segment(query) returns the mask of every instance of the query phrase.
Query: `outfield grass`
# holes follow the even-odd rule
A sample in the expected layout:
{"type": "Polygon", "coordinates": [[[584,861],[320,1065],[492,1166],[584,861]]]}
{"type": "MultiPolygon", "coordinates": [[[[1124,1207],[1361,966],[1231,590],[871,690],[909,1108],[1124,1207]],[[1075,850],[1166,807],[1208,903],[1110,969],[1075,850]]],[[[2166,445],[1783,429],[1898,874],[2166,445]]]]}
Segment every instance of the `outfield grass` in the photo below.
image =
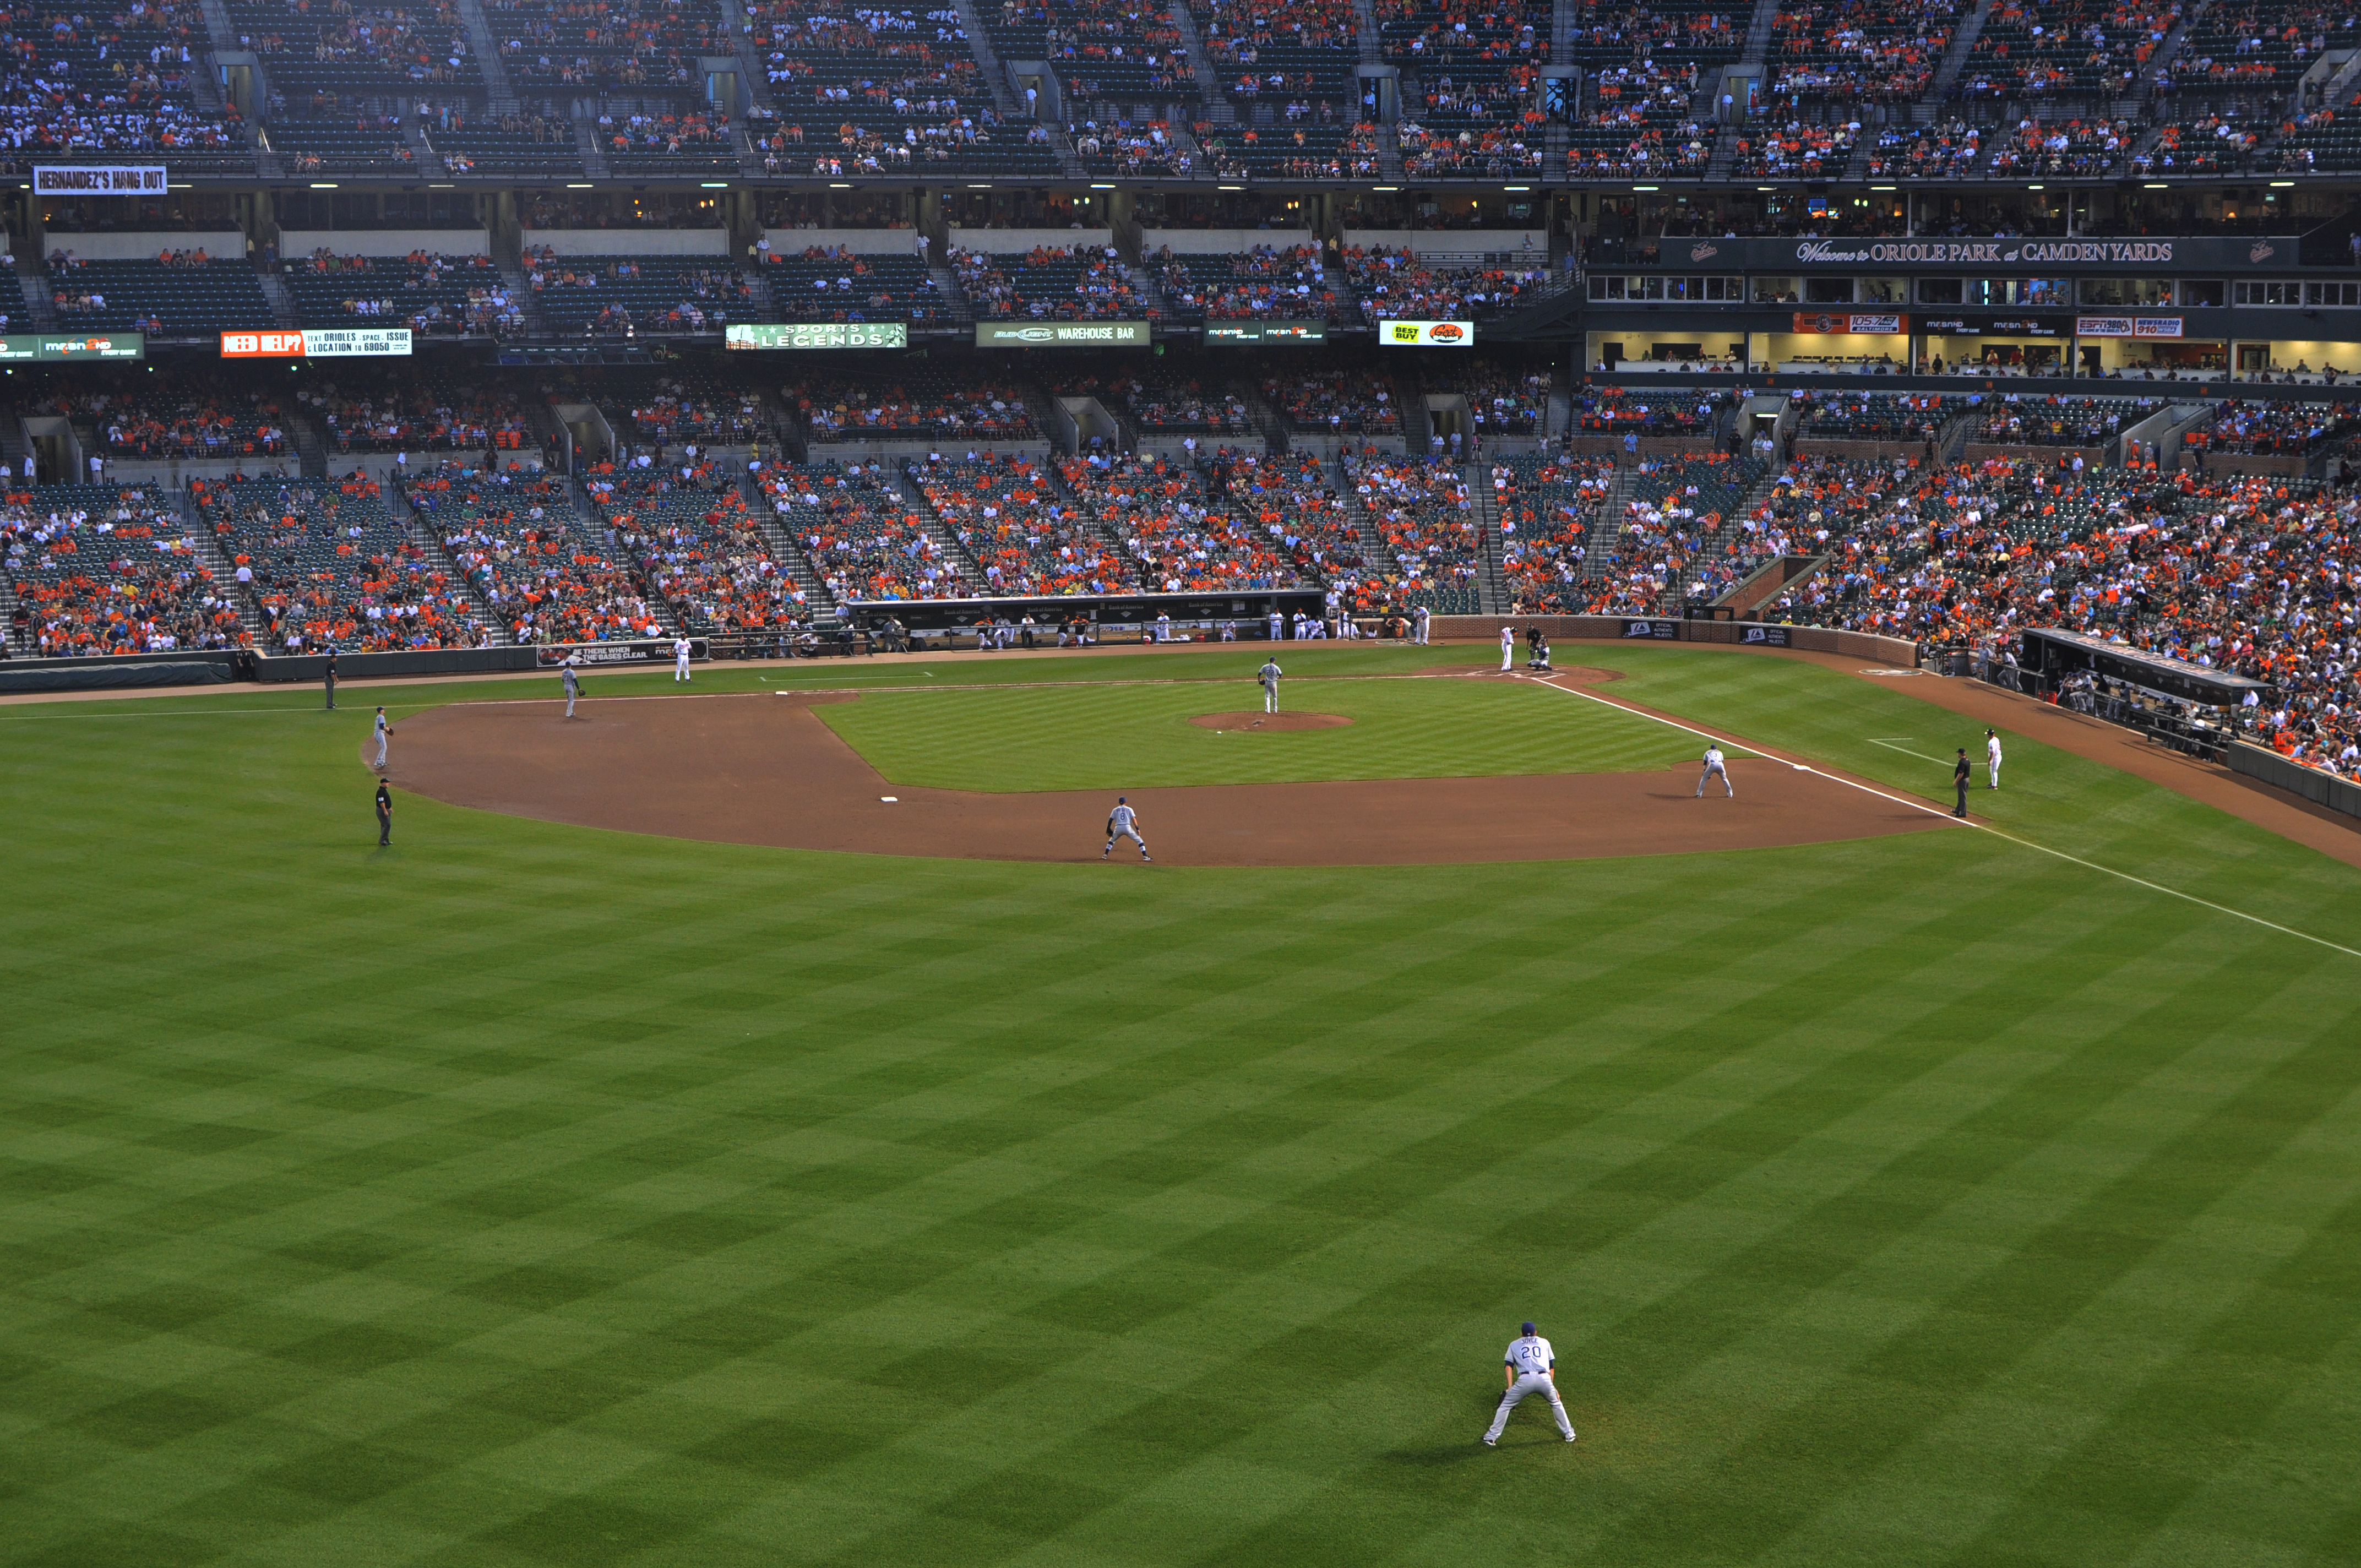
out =
{"type": "MultiPolygon", "coordinates": [[[[402,801],[395,850],[376,850],[356,712],[316,715],[310,692],[0,708],[7,936],[0,958],[0,1563],[34,1564],[1523,1563],[2348,1563],[2361,1553],[2361,961],[1980,833],[1741,853],[1509,867],[1219,871],[911,861],[650,840],[402,801]],[[1521,1410],[1499,1452],[1480,1448],[1503,1345],[1528,1315],[1556,1341],[1579,1445],[1521,1410]]],[[[2011,738],[2009,789],[1977,800],[2015,835],[2361,948],[2361,874],[2139,781],[2011,738]]],[[[1940,797],[1938,770],[1870,738],[1949,753],[1958,719],[1815,666],[1695,650],[1613,648],[1620,695],[1940,797]]],[[[1027,679],[1015,658],[862,674],[876,682],[1027,679]]],[[[392,691],[397,715],[500,685],[392,691]]]]}
{"type": "Polygon", "coordinates": [[[1290,711],[1338,715],[1353,720],[1346,728],[1287,732],[1208,729],[1191,723],[1193,715],[1261,710],[1260,687],[1235,680],[1197,679],[1169,685],[1019,685],[1000,689],[930,689],[877,693],[814,710],[893,783],[915,786],[993,791],[1149,788],[1216,784],[1657,770],[1696,759],[1702,743],[1683,730],[1598,704],[1565,701],[1527,685],[1443,677],[1424,679],[1289,679],[1281,683],[1282,706],[1290,711]]]}

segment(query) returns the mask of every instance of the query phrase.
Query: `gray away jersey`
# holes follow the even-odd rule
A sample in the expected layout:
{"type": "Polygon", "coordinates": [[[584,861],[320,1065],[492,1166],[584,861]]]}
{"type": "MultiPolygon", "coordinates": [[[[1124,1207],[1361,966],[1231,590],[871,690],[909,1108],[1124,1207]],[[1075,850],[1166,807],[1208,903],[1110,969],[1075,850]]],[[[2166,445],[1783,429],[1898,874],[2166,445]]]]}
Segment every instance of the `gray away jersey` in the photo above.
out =
{"type": "Polygon", "coordinates": [[[1521,1375],[1547,1374],[1554,1365],[1554,1348],[1545,1338],[1535,1335],[1521,1337],[1512,1342],[1506,1354],[1506,1364],[1521,1375]]]}

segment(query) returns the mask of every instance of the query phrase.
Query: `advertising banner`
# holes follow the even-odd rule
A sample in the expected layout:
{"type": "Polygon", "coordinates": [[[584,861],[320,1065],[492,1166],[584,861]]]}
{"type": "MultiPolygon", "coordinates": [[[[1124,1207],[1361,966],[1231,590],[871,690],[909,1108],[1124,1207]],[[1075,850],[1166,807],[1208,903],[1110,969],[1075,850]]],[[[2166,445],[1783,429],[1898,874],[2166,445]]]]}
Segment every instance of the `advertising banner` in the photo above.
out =
{"type": "Polygon", "coordinates": [[[1379,343],[1389,345],[1471,347],[1477,334],[1473,322],[1442,321],[1385,321],[1378,323],[1379,343]]]}
{"type": "Polygon", "coordinates": [[[137,332],[80,334],[43,334],[0,335],[0,361],[20,362],[144,359],[144,334],[137,332]]]}
{"type": "Polygon", "coordinates": [[[1150,341],[1149,325],[1147,322],[1099,322],[1049,323],[978,322],[975,325],[975,347],[1017,347],[1075,346],[1079,347],[1148,346],[1150,341]]]}
{"type": "Polygon", "coordinates": [[[1906,331],[1906,317],[1892,313],[1799,313],[1793,317],[1793,332],[1805,334],[1898,334],[1906,331]]]}
{"type": "Polygon", "coordinates": [[[362,328],[315,330],[255,330],[221,333],[221,357],[280,357],[409,356],[412,352],[412,334],[410,328],[362,328]]]}
{"type": "Polygon", "coordinates": [[[1784,625],[1747,625],[1741,629],[1741,642],[1746,644],[1782,647],[1791,646],[1790,629],[1784,625]]]}
{"type": "Polygon", "coordinates": [[[2143,339],[2178,339],[2182,336],[2184,318],[2178,316],[2138,316],[2134,318],[2133,337],[2143,339]]]}
{"type": "Polygon", "coordinates": [[[2103,239],[2055,237],[1959,240],[1910,238],[1664,238],[1657,265],[1667,270],[1711,269],[1780,272],[1794,270],[1852,271],[1894,269],[2041,276],[2120,272],[2129,269],[2224,269],[2294,267],[2301,248],[2296,237],[2239,236],[2103,239]]]}
{"type": "Polygon", "coordinates": [[[1680,629],[1679,622],[1673,620],[1628,620],[1623,622],[1622,636],[1627,639],[1678,640],[1680,629]]]}
{"type": "Polygon", "coordinates": [[[169,188],[165,166],[92,165],[71,166],[35,166],[35,193],[37,197],[91,195],[133,196],[165,193],[169,188]]]}
{"type": "Polygon", "coordinates": [[[2177,339],[2182,336],[2183,318],[2179,316],[2082,316],[2076,319],[2074,335],[2083,338],[2177,339]]]}
{"type": "MultiPolygon", "coordinates": [[[[668,640],[638,640],[572,644],[544,644],[536,648],[536,662],[544,668],[555,668],[570,659],[579,667],[614,666],[650,663],[670,663],[675,658],[674,643],[668,640]]],[[[692,660],[708,660],[710,652],[706,638],[691,638],[692,660]]]]}
{"type": "Polygon", "coordinates": [[[1204,342],[1208,345],[1227,345],[1293,343],[1323,344],[1326,336],[1326,324],[1319,322],[1233,321],[1229,322],[1208,322],[1204,329],[1204,342]]]}
{"type": "Polygon", "coordinates": [[[908,325],[899,322],[859,323],[728,323],[724,342],[729,350],[783,350],[856,348],[906,348],[908,325]]]}

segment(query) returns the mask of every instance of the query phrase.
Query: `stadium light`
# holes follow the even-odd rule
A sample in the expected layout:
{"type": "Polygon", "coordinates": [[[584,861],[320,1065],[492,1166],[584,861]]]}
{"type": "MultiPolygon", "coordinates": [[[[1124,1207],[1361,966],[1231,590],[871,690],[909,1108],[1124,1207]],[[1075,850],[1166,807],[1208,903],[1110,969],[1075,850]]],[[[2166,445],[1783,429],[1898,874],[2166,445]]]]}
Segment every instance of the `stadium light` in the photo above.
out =
{"type": "Polygon", "coordinates": [[[1104,183],[1093,182],[1089,188],[1093,190],[1114,190],[1117,188],[1114,183],[1104,183]]]}
{"type": "Polygon", "coordinates": [[[987,190],[992,189],[992,185],[988,182],[978,183],[971,182],[966,188],[979,190],[987,190]]]}
{"type": "Polygon", "coordinates": [[[2163,190],[2170,188],[2166,182],[2146,182],[2143,188],[2152,190],[2163,190]]]}
{"type": "Polygon", "coordinates": [[[1507,192],[1526,192],[1530,191],[1530,186],[1524,185],[1507,185],[1502,187],[1503,191],[1507,192]]]}
{"type": "Polygon", "coordinates": [[[592,182],[568,182],[565,188],[571,189],[594,189],[592,182]]]}
{"type": "Polygon", "coordinates": [[[829,182],[829,189],[850,189],[853,187],[851,182],[829,182]]]}
{"type": "Polygon", "coordinates": [[[2270,181],[2269,184],[2274,188],[2292,188],[2296,182],[2291,180],[2270,181]]]}
{"type": "Polygon", "coordinates": [[[1635,185],[1631,188],[1634,192],[1656,192],[1660,188],[1655,185],[1635,185]]]}
{"type": "Polygon", "coordinates": [[[1378,185],[1371,187],[1373,192],[1398,192],[1400,188],[1394,185],[1378,185]]]}
{"type": "Polygon", "coordinates": [[[700,188],[707,189],[728,189],[728,181],[708,181],[700,183],[700,188]]]}
{"type": "Polygon", "coordinates": [[[310,188],[317,190],[335,190],[338,188],[337,184],[331,182],[312,182],[310,188]]]}
{"type": "Polygon", "coordinates": [[[1767,185],[1763,185],[1756,187],[1758,192],[1775,192],[1777,187],[1767,185]]]}
{"type": "Polygon", "coordinates": [[[1873,192],[1891,192],[1898,189],[1893,185],[1872,185],[1870,189],[1873,192]]]}
{"type": "Polygon", "coordinates": [[[1217,186],[1217,190],[1224,192],[1241,192],[1245,187],[1241,185],[1227,184],[1217,186]]]}
{"type": "Polygon", "coordinates": [[[437,189],[455,189],[455,185],[451,183],[430,183],[427,188],[431,190],[437,189]]]}
{"type": "Polygon", "coordinates": [[[2027,191],[2040,191],[2044,189],[2043,184],[2035,183],[2026,185],[2027,191]]]}

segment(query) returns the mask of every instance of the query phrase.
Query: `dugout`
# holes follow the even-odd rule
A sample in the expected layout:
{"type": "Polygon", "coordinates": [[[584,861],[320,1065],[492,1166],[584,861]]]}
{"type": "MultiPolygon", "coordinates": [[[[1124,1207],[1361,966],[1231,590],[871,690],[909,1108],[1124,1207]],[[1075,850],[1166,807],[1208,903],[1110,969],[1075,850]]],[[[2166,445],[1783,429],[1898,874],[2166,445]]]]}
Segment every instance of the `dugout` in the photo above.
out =
{"type": "Polygon", "coordinates": [[[1036,639],[1055,646],[1058,624],[1080,615],[1118,640],[1127,640],[1152,627],[1159,615],[1169,616],[1176,637],[1184,631],[1217,630],[1224,621],[1235,621],[1240,641],[1265,639],[1268,617],[1275,610],[1290,624],[1297,610],[1314,618],[1325,615],[1325,594],[1319,588],[1168,594],[1085,595],[902,600],[853,600],[844,606],[854,626],[873,633],[890,618],[925,641],[971,634],[978,620],[989,619],[1018,625],[1029,615],[1036,624],[1036,639]]]}
{"type": "Polygon", "coordinates": [[[2159,696],[2209,707],[2242,707],[2250,692],[2261,702],[2270,697],[2269,685],[2235,673],[2130,647],[2087,635],[2052,629],[2029,629],[2021,633],[2020,666],[2039,675],[2051,686],[2072,675],[2089,674],[2159,696]]]}

